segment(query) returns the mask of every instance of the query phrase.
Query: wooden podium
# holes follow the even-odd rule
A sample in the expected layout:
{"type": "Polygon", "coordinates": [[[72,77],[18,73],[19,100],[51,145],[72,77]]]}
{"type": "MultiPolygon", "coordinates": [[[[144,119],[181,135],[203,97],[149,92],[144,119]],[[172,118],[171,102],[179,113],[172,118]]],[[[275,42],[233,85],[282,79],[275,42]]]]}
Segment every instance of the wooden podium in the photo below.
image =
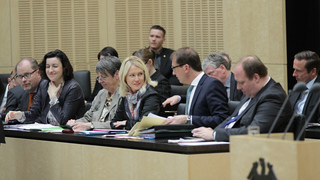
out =
{"type": "Polygon", "coordinates": [[[266,139],[267,135],[263,134],[251,136],[247,135],[238,135],[230,137],[230,179],[234,180],[243,179],[247,179],[250,173],[256,171],[259,175],[264,174],[268,175],[269,171],[268,163],[271,165],[275,176],[281,180],[306,180],[319,179],[320,157],[320,140],[307,139],[304,141],[293,141],[293,133],[287,134],[287,138],[284,140],[281,139],[283,133],[276,133],[271,135],[269,139],[266,139]],[[265,168],[263,167],[259,160],[262,158],[264,160],[265,168]]]}

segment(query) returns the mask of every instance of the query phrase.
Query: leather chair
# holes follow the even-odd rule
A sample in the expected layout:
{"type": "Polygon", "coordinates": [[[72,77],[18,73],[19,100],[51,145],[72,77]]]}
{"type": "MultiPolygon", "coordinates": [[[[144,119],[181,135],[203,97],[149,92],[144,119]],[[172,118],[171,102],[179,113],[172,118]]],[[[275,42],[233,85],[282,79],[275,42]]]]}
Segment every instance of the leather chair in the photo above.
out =
{"type": "Polygon", "coordinates": [[[178,106],[177,111],[177,115],[184,115],[185,113],[185,111],[186,103],[180,103],[178,106]]]}
{"type": "Polygon", "coordinates": [[[80,85],[84,94],[85,100],[86,100],[90,97],[91,93],[91,84],[90,75],[90,71],[86,70],[81,70],[83,71],[75,71],[74,73],[74,77],[75,79],[80,85]]]}
{"type": "Polygon", "coordinates": [[[10,74],[0,74],[0,80],[4,85],[8,84],[8,79],[10,76],[10,74]]]}
{"type": "MultiPolygon", "coordinates": [[[[306,120],[305,115],[296,115],[295,119],[294,117],[293,126],[294,140],[303,141],[305,137],[305,128],[307,127],[304,127],[306,120]],[[300,138],[301,139],[297,139],[297,137],[301,130],[304,131],[300,138]]],[[[290,133],[290,130],[289,131],[290,133]]]]}
{"type": "Polygon", "coordinates": [[[241,102],[239,101],[229,101],[228,103],[229,111],[230,116],[231,115],[239,104],[241,102]]]}
{"type": "MultiPolygon", "coordinates": [[[[171,93],[172,97],[174,95],[178,95],[183,96],[181,97],[186,97],[187,91],[187,90],[189,86],[185,86],[171,85],[171,93]]],[[[186,101],[182,102],[180,103],[186,103],[184,102],[186,101]]],[[[186,98],[182,98],[184,99],[186,98]]]]}
{"type": "MultiPolygon", "coordinates": [[[[167,114],[164,116],[174,116],[172,115],[177,114],[178,107],[181,103],[185,103],[186,96],[187,92],[187,90],[189,86],[185,86],[171,85],[171,94],[172,96],[176,95],[180,95],[182,98],[182,99],[179,104],[178,104],[177,104],[173,106],[167,105],[165,110],[165,114],[167,114]]],[[[184,111],[183,109],[183,113],[184,115],[184,111]]]]}

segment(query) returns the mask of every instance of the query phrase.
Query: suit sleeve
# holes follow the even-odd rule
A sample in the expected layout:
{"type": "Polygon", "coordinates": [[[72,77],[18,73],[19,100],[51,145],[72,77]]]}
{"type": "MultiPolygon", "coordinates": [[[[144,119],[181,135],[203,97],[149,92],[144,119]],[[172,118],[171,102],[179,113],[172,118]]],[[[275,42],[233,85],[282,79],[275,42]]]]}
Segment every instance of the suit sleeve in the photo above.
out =
{"type": "Polygon", "coordinates": [[[155,93],[147,96],[144,100],[144,104],[141,104],[142,108],[140,112],[140,122],[143,116],[148,116],[148,115],[150,112],[154,114],[158,114],[160,110],[160,102],[159,97],[157,93],[155,93]]]}
{"type": "Polygon", "coordinates": [[[125,97],[121,97],[120,103],[118,107],[114,117],[112,119],[110,123],[111,128],[114,129],[123,129],[124,127],[125,126],[121,126],[116,128],[113,124],[115,122],[119,121],[128,120],[128,118],[125,111],[125,104],[124,106],[125,101],[125,97]]]}
{"type": "MultiPolygon", "coordinates": [[[[229,141],[229,135],[247,134],[247,130],[248,126],[260,126],[260,133],[267,133],[269,130],[273,122],[276,117],[278,112],[282,105],[284,98],[278,94],[274,93],[275,94],[269,93],[265,97],[260,99],[254,107],[250,108],[236,123],[233,128],[229,129],[221,128],[222,124],[226,122],[226,120],[213,130],[216,131],[216,141],[229,141]]],[[[290,117],[292,113],[291,104],[288,102],[276,125],[275,130],[282,126],[286,124],[290,117]]]]}
{"type": "Polygon", "coordinates": [[[80,107],[84,107],[84,102],[83,93],[79,84],[74,83],[69,86],[66,90],[67,91],[65,95],[64,102],[60,104],[61,103],[58,103],[50,107],[50,110],[55,117],[59,124],[64,125],[70,119],[75,118],[75,115],[77,111],[82,111],[84,110],[80,107]]]}
{"type": "Polygon", "coordinates": [[[160,101],[161,103],[165,101],[167,98],[171,97],[171,87],[168,80],[165,78],[162,79],[158,81],[158,85],[155,88],[158,93],[159,97],[160,97],[160,101]]]}
{"type": "Polygon", "coordinates": [[[201,88],[203,89],[200,93],[206,92],[205,93],[203,100],[206,101],[207,107],[210,111],[210,115],[192,115],[192,122],[196,127],[200,127],[202,126],[214,128],[227,118],[228,116],[229,111],[228,110],[228,106],[227,102],[228,102],[226,91],[223,85],[220,81],[216,80],[211,83],[207,84],[206,84],[201,88]]]}
{"type": "Polygon", "coordinates": [[[20,109],[18,107],[19,101],[11,91],[8,91],[6,105],[6,109],[5,113],[8,113],[10,111],[19,111],[20,109]]]}

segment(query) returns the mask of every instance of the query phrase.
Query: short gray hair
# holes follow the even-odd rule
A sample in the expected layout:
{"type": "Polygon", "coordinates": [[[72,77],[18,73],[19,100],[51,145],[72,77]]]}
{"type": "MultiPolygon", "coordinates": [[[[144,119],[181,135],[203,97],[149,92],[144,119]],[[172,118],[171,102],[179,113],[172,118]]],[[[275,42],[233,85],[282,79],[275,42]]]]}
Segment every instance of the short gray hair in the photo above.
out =
{"type": "Polygon", "coordinates": [[[115,75],[116,71],[120,70],[121,64],[121,62],[117,57],[113,56],[108,56],[101,58],[99,62],[97,63],[96,68],[96,72],[98,72],[102,74],[106,75],[106,72],[113,76],[115,75]]]}
{"type": "Polygon", "coordinates": [[[225,66],[228,70],[230,69],[229,64],[223,56],[217,53],[213,53],[208,56],[208,57],[203,60],[202,65],[202,69],[204,70],[210,66],[210,65],[214,67],[215,68],[221,67],[220,66],[221,64],[225,66]]]}
{"type": "Polygon", "coordinates": [[[229,68],[226,67],[228,71],[229,70],[231,69],[232,58],[231,60],[231,57],[229,55],[228,53],[227,55],[227,53],[223,51],[220,51],[217,53],[223,56],[228,58],[229,62],[227,61],[229,64],[229,68]]]}

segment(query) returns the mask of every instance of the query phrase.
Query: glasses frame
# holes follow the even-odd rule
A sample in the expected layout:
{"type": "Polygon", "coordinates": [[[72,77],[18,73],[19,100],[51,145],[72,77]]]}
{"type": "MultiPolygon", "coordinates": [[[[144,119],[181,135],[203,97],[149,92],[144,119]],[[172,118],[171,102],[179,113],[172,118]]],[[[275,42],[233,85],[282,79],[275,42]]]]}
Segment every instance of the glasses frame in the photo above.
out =
{"type": "Polygon", "coordinates": [[[103,81],[104,83],[105,79],[106,81],[108,77],[103,77],[105,78],[97,76],[96,79],[96,81],[99,81],[100,78],[102,82],[103,81]]]}
{"type": "Polygon", "coordinates": [[[35,69],[34,71],[30,73],[26,73],[25,75],[17,75],[14,77],[20,80],[24,79],[22,78],[29,79],[32,75],[32,74],[38,70],[39,69],[35,69]]]}
{"type": "Polygon", "coordinates": [[[174,71],[175,68],[184,66],[185,65],[187,64],[182,64],[175,66],[174,66],[170,68],[174,71]]]}

